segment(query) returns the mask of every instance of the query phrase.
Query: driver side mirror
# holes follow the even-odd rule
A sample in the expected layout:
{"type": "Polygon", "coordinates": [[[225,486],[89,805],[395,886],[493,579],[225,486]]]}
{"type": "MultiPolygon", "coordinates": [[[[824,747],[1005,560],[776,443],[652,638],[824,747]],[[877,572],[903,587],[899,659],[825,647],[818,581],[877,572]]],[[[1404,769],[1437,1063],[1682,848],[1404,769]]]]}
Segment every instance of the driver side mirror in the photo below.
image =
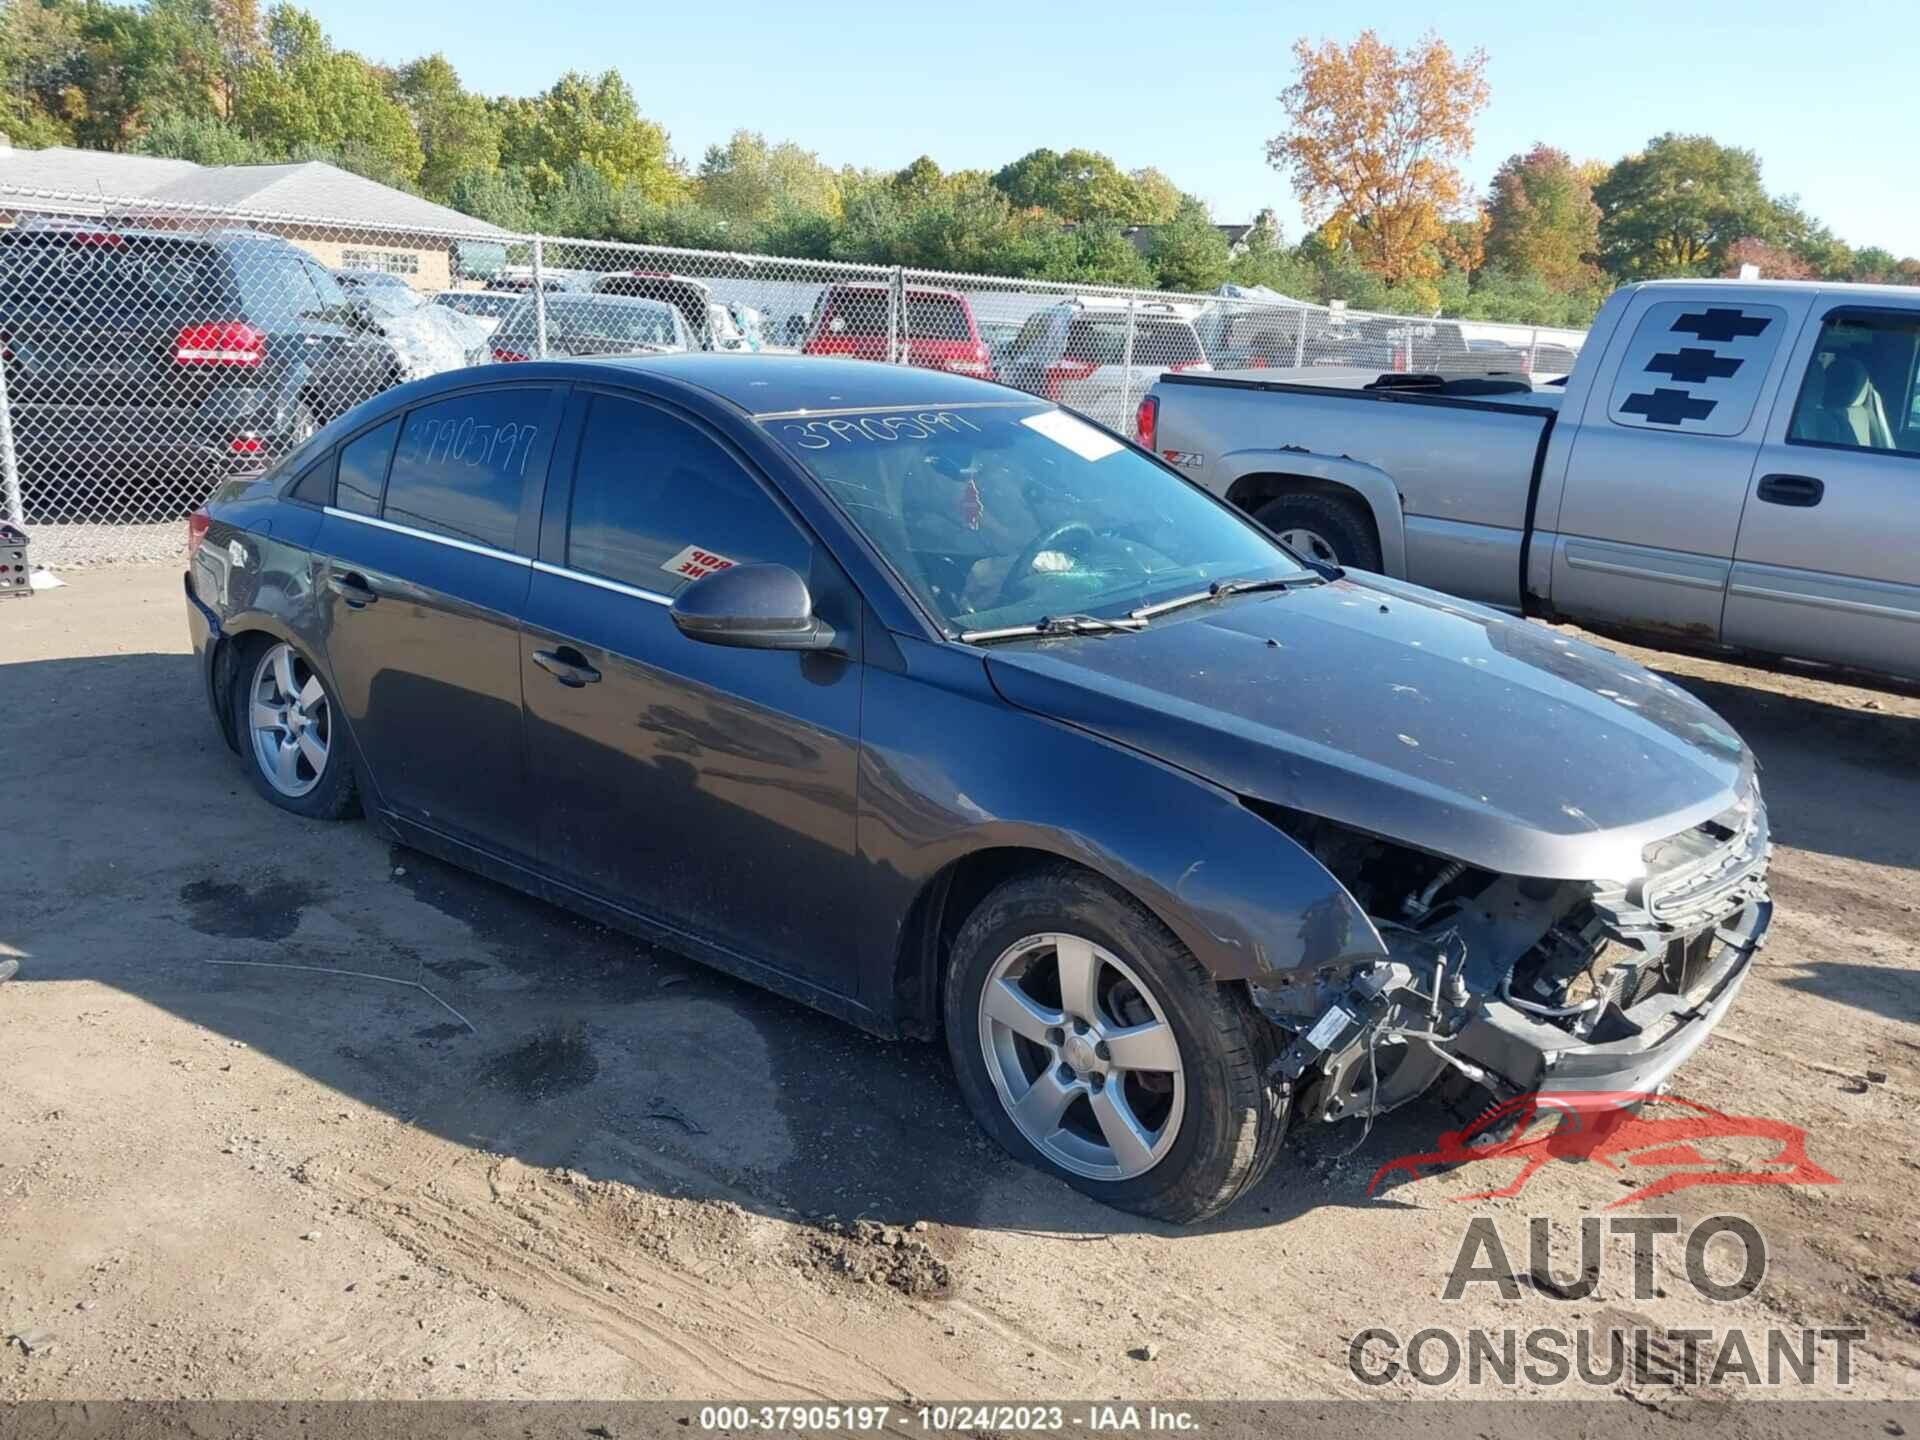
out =
{"type": "Polygon", "coordinates": [[[716,572],[690,584],[673,602],[669,612],[675,626],[688,638],[710,644],[751,649],[817,651],[834,647],[836,631],[813,614],[811,597],[805,580],[791,568],[777,564],[745,564],[716,572]]]}

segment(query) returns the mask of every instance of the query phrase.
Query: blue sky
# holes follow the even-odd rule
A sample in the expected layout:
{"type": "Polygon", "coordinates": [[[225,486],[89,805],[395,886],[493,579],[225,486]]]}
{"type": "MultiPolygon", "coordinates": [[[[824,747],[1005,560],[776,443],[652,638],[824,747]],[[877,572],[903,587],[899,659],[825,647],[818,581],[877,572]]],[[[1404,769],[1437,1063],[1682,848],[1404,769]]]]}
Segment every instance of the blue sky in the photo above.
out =
{"type": "Polygon", "coordinates": [[[1298,215],[1285,178],[1266,167],[1262,142],[1283,125],[1276,96],[1289,80],[1295,36],[1349,38],[1366,19],[1392,43],[1408,43],[1433,26],[1457,49],[1486,48],[1493,101],[1481,118],[1468,176],[1482,191],[1501,159],[1542,139],[1582,158],[1615,159],[1663,130],[1699,131],[1758,151],[1770,189],[1795,193],[1846,241],[1920,255],[1920,106],[1920,4],[1860,0],[1825,15],[1809,0],[1443,5],[1378,0],[1360,10],[1221,0],[1108,0],[1088,8],[989,0],[939,8],[855,0],[734,0],[709,8],[548,0],[537,6],[480,0],[396,7],[390,0],[309,0],[336,42],[389,62],[441,50],[473,89],[530,94],[567,69],[619,68],[689,162],[737,127],[798,141],[830,163],[896,168],[927,152],[947,168],[996,167],[1038,145],[1103,149],[1125,168],[1156,165],[1230,221],[1272,204],[1297,238],[1298,215]]]}

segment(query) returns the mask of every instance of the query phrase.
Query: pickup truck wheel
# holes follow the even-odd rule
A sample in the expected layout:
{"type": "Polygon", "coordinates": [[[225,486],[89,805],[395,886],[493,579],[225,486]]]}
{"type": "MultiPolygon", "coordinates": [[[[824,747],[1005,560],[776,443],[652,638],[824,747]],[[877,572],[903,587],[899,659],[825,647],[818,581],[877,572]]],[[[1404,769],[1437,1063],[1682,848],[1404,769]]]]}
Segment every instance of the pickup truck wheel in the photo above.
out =
{"type": "Polygon", "coordinates": [[[1372,571],[1381,569],[1382,556],[1371,518],[1360,503],[1318,493],[1285,494],[1265,501],[1253,508],[1251,514],[1292,549],[1319,563],[1372,571]]]}
{"type": "Polygon", "coordinates": [[[956,939],[945,985],[946,1038],[963,1093],[980,1124],[1009,1152],[1114,1207],[1178,1224],[1202,1220],[1221,1212],[1267,1173],[1280,1150],[1287,1106],[1263,1074],[1275,1053],[1273,1032],[1241,987],[1215,982],[1168,929],[1130,898],[1083,871],[1062,867],[1009,880],[981,902],[956,939]]]}

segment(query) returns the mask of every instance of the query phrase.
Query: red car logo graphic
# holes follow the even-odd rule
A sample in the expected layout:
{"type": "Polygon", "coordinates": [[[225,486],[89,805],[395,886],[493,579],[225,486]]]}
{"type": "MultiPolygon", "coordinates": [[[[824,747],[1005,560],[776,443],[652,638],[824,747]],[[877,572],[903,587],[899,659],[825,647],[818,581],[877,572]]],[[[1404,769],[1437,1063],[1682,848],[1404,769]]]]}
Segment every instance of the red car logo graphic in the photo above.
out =
{"type": "Polygon", "coordinates": [[[1629,1167],[1664,1168],[1668,1171],[1603,1207],[1611,1209],[1702,1185],[1837,1184],[1837,1178],[1807,1157],[1805,1132],[1799,1127],[1771,1119],[1726,1114],[1678,1097],[1638,1092],[1565,1092],[1523,1094],[1493,1107],[1464,1129],[1442,1133],[1432,1151],[1401,1156],[1380,1166],[1367,1186],[1370,1197],[1392,1175],[1418,1180],[1427,1169],[1518,1157],[1524,1162],[1518,1174],[1504,1186],[1453,1198],[1468,1200],[1515,1196],[1552,1160],[1589,1161],[1626,1174],[1629,1167]],[[1701,1153],[1702,1141],[1746,1141],[1762,1147],[1758,1168],[1734,1169],[1701,1153]]]}

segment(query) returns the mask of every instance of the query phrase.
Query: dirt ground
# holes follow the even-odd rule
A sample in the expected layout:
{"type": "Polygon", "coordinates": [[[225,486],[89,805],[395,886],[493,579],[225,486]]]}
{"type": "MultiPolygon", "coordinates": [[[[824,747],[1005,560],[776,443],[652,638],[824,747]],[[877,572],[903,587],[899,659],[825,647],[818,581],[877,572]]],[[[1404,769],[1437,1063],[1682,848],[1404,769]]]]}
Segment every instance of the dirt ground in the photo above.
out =
{"type": "Polygon", "coordinates": [[[1295,1136],[1273,1178],[1233,1215],[1193,1231],[1157,1226],[1098,1207],[996,1151],[966,1116],[938,1046],[881,1041],[387,843],[365,824],[303,824],[261,802],[216,734],[190,663],[177,570],[76,571],[67,587],[0,610],[0,952],[21,958],[21,977],[0,987],[0,1342],[0,1398],[1333,1397],[1372,1394],[1347,1374],[1348,1340],[1369,1325],[1863,1325],[1853,1396],[1920,1397],[1920,698],[1702,660],[1631,651],[1719,709],[1760,753],[1777,839],[1774,936],[1728,1023],[1680,1075],[1678,1093],[1716,1108],[1805,1126],[1810,1156],[1840,1183],[1687,1190],[1640,1211],[1747,1214],[1771,1242],[1771,1270],[1754,1296],[1716,1307],[1687,1289],[1677,1247],[1660,1251],[1660,1297],[1633,1300],[1628,1264],[1611,1250],[1596,1294],[1576,1304],[1532,1283],[1514,1300],[1440,1297],[1469,1218],[1487,1214],[1521,1246],[1532,1213],[1566,1236],[1636,1180],[1594,1165],[1552,1164],[1516,1199],[1458,1203],[1503,1178],[1476,1166],[1366,1194],[1378,1164],[1429,1145],[1453,1121],[1424,1103],[1383,1121],[1358,1149],[1352,1127],[1295,1136]]]}

